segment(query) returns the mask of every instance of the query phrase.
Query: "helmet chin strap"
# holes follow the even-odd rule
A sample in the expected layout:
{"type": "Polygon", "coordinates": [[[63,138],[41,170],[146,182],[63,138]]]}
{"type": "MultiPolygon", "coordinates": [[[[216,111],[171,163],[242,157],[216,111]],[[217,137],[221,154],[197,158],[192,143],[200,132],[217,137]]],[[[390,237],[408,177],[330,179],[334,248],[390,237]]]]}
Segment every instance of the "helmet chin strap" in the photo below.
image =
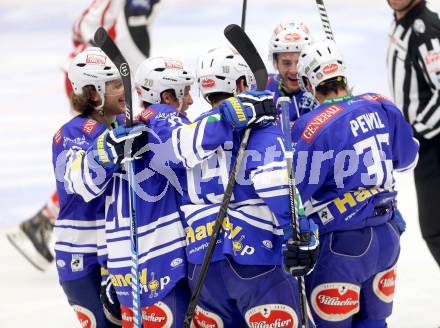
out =
{"type": "Polygon", "coordinates": [[[98,93],[100,97],[101,101],[99,105],[95,107],[95,109],[98,113],[100,116],[104,116],[104,108],[103,110],[104,102],[105,94],[101,94],[101,92],[98,92],[98,93]]]}
{"type": "Polygon", "coordinates": [[[179,114],[180,113],[183,107],[183,98],[178,98],[179,102],[179,106],[177,110],[178,110],[179,114]]]}

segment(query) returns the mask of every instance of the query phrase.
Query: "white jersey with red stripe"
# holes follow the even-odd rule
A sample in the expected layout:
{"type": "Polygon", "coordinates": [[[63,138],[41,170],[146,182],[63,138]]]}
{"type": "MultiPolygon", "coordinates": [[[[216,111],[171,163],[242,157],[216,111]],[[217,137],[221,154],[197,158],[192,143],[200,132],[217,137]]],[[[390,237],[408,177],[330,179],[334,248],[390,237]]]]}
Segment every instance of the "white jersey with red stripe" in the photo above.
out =
{"type": "Polygon", "coordinates": [[[135,0],[94,0],[82,13],[76,20],[73,26],[73,42],[74,48],[63,68],[66,71],[71,59],[78,53],[91,44],[94,34],[98,27],[103,26],[120,49],[133,71],[135,71],[137,67],[149,54],[149,41],[147,28],[150,23],[151,15],[154,5],[160,1],[156,0],[133,1],[135,0]]]}

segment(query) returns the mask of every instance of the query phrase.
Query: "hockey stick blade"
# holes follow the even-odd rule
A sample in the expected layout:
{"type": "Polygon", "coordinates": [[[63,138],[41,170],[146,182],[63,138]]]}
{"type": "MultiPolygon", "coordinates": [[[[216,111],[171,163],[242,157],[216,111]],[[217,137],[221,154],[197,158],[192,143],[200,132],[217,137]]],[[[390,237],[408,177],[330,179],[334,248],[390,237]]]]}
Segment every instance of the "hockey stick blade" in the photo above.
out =
{"type": "Polygon", "coordinates": [[[94,40],[97,46],[103,50],[104,52],[115,65],[119,72],[123,82],[124,87],[124,91],[126,110],[127,126],[133,125],[132,97],[131,76],[130,69],[128,64],[126,60],[123,56],[121,52],[110,37],[105,29],[100,26],[96,31],[94,36],[94,40]]]}
{"type": "Polygon", "coordinates": [[[253,73],[256,80],[257,90],[264,90],[267,82],[268,76],[267,70],[259,54],[254,45],[248,36],[241,27],[235,24],[230,24],[225,28],[224,33],[225,36],[247,63],[253,73]]]}

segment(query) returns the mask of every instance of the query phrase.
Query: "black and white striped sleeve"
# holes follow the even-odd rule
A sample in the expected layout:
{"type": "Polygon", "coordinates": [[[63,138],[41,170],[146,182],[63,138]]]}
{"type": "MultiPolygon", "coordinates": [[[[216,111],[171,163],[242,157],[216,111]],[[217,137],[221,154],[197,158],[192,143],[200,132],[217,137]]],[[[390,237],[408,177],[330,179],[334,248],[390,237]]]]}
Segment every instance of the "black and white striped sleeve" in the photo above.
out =
{"type": "Polygon", "coordinates": [[[425,106],[419,110],[415,121],[413,125],[416,131],[427,139],[431,139],[435,136],[440,134],[440,34],[436,33],[437,35],[433,34],[418,46],[418,64],[421,68],[425,79],[428,85],[429,85],[431,97],[425,106]]]}

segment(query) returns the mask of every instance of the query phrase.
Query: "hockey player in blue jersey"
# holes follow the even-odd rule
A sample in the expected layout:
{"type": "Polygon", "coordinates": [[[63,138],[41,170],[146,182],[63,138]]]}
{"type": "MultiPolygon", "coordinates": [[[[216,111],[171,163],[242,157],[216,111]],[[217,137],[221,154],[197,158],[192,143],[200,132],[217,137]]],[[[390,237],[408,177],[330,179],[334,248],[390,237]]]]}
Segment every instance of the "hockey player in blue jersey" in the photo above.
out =
{"type": "MultiPolygon", "coordinates": [[[[142,286],[141,302],[143,315],[144,326],[148,327],[154,322],[160,322],[162,327],[181,327],[189,295],[185,288],[186,267],[185,246],[185,233],[179,216],[175,193],[182,192],[178,176],[186,177],[186,167],[199,163],[225,141],[224,134],[219,133],[216,138],[199,139],[203,134],[208,121],[218,121],[219,130],[232,131],[232,125],[245,126],[256,119],[256,113],[260,112],[257,98],[254,106],[230,107],[225,108],[222,114],[223,120],[219,120],[217,116],[206,118],[194,123],[190,129],[186,129],[188,122],[185,113],[188,104],[192,102],[189,92],[192,77],[179,60],[168,58],[153,58],[142,63],[137,72],[135,80],[136,88],[145,108],[138,118],[148,132],[147,152],[137,154],[140,158],[134,161],[135,173],[134,186],[135,190],[136,218],[138,225],[139,261],[140,279],[142,286]],[[177,149],[187,149],[187,145],[195,146],[190,153],[180,154],[177,149]]],[[[95,143],[87,152],[85,156],[91,156],[106,170],[105,179],[98,185],[93,185],[86,181],[90,189],[100,190],[100,186],[105,184],[107,179],[111,180],[110,187],[113,191],[107,206],[106,224],[107,264],[118,298],[122,305],[123,327],[130,327],[133,321],[131,308],[132,304],[130,282],[130,240],[127,195],[129,191],[125,176],[119,165],[121,159],[125,157],[125,152],[116,152],[113,143],[120,131],[135,131],[138,127],[130,129],[122,127],[101,135],[102,143],[95,143]]]]}
{"type": "MultiPolygon", "coordinates": [[[[144,327],[182,327],[183,313],[188,305],[190,293],[186,278],[185,234],[177,204],[177,195],[175,174],[169,166],[175,164],[167,160],[167,155],[162,153],[161,144],[168,141],[173,130],[190,123],[186,116],[186,111],[193,101],[189,92],[194,79],[181,61],[172,58],[156,57],[143,61],[135,74],[135,86],[144,109],[139,118],[148,131],[148,151],[142,154],[138,160],[134,161],[136,218],[137,223],[139,252],[138,251],[140,281],[142,285],[141,296],[142,321],[144,327]]],[[[133,326],[133,317],[130,279],[126,277],[130,275],[130,242],[129,205],[127,196],[130,191],[125,172],[120,168],[113,174],[113,192],[107,209],[105,239],[107,246],[107,264],[117,296],[121,304],[122,316],[122,327],[128,328],[133,326]]]]}
{"type": "Polygon", "coordinates": [[[87,203],[78,193],[89,194],[82,181],[81,167],[84,154],[101,133],[119,124],[117,117],[125,112],[123,86],[117,69],[103,52],[98,48],[90,48],[74,57],[68,72],[73,89],[71,99],[74,107],[80,114],[69,121],[60,128],[53,138],[53,163],[60,206],[60,212],[54,230],[56,240],[55,247],[56,262],[60,284],[83,327],[116,327],[121,325],[117,319],[104,314],[103,305],[100,299],[101,279],[100,266],[98,262],[97,230],[104,225],[105,196],[100,196],[87,203]]]}
{"type": "Polygon", "coordinates": [[[411,128],[395,105],[380,94],[368,93],[353,97],[347,84],[344,62],[335,44],[325,40],[303,48],[298,65],[298,73],[305,88],[314,95],[321,105],[297,120],[292,131],[292,140],[296,143],[294,159],[296,183],[304,204],[307,216],[319,224],[321,253],[314,270],[306,279],[308,294],[317,325],[324,328],[330,327],[387,328],[386,318],[391,315],[396,274],[396,264],[399,254],[399,237],[405,225],[396,207],[393,172],[406,170],[415,166],[417,161],[418,142],[413,138],[411,128]]]}
{"type": "MultiPolygon", "coordinates": [[[[298,292],[296,280],[283,271],[281,250],[284,239],[283,228],[290,228],[291,221],[282,135],[279,125],[272,119],[254,124],[245,156],[222,228],[193,319],[194,327],[297,327],[300,317],[298,292]]],[[[194,288],[211,234],[213,225],[228,181],[228,172],[236,157],[243,131],[238,129],[228,131],[221,128],[220,112],[233,104],[235,98],[227,98],[239,93],[237,98],[244,102],[252,103],[255,96],[264,97],[274,106],[270,92],[241,93],[251,84],[247,65],[243,65],[241,57],[229,48],[216,48],[201,56],[198,66],[197,79],[203,96],[214,109],[201,116],[210,118],[206,123],[204,134],[197,137],[201,142],[223,134],[228,137],[221,147],[212,148],[216,154],[201,164],[187,169],[187,190],[183,193],[181,209],[188,225],[186,239],[187,243],[188,273],[191,288],[194,288]]],[[[192,153],[192,144],[180,144],[179,154],[192,153]]],[[[195,129],[191,124],[186,130],[195,129]]]]}
{"type": "Polygon", "coordinates": [[[266,88],[274,93],[274,100],[276,104],[279,97],[287,97],[291,98],[290,113],[290,122],[294,121],[303,114],[309,112],[317,103],[310,94],[300,89],[297,77],[297,65],[300,51],[306,45],[312,43],[312,38],[307,27],[302,23],[295,23],[291,22],[286,24],[279,24],[274,30],[269,42],[269,61],[271,61],[276,72],[275,74],[270,74],[266,88]]]}

